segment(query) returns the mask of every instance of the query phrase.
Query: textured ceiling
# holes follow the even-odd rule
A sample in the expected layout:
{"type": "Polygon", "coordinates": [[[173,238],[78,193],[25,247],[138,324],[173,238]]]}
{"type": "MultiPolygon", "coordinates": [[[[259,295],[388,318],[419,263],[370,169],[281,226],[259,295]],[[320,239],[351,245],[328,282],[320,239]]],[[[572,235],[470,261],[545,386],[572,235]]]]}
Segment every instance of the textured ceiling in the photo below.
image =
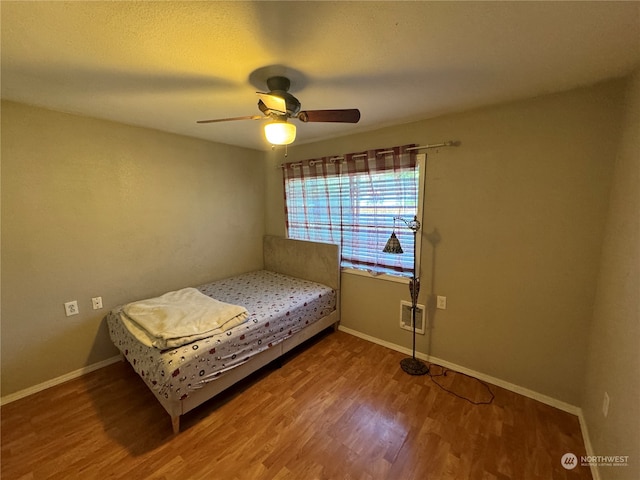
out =
{"type": "Polygon", "coordinates": [[[14,2],[0,1],[1,29],[1,98],[262,150],[269,148],[261,133],[262,121],[243,121],[198,125],[195,120],[259,114],[255,92],[267,88],[261,84],[264,70],[289,74],[292,80],[291,92],[301,101],[303,109],[359,108],[363,116],[359,124],[297,123],[299,144],[515,99],[564,90],[627,74],[640,64],[640,2],[356,2],[338,1],[243,2],[239,1],[159,2],[14,2]]]}

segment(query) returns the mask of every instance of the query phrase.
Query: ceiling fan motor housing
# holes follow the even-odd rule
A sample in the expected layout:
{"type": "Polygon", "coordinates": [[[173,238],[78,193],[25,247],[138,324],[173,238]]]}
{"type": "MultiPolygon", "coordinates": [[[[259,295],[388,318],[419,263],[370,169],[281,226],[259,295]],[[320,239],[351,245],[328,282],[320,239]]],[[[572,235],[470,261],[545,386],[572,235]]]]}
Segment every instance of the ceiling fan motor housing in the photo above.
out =
{"type": "MultiPolygon", "coordinates": [[[[288,78],[280,76],[274,76],[267,79],[267,86],[269,90],[269,94],[279,97],[285,100],[287,116],[295,116],[300,111],[301,105],[297,98],[288,92],[290,85],[290,81],[288,78]]],[[[264,114],[268,115],[272,112],[261,99],[258,103],[259,108],[264,114]]]]}

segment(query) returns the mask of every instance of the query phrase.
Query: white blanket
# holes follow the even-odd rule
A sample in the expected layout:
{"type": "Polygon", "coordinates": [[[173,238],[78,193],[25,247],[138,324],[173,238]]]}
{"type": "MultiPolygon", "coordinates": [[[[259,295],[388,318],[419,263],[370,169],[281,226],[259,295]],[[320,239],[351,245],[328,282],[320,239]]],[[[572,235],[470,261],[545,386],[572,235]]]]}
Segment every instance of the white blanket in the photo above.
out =
{"type": "Polygon", "coordinates": [[[145,345],[163,349],[172,348],[192,342],[230,329],[245,322],[248,317],[248,312],[244,307],[226,303],[210,298],[194,288],[186,288],[181,290],[170,292],[158,297],[131,303],[124,306],[121,317],[125,325],[134,336],[145,345]]]}

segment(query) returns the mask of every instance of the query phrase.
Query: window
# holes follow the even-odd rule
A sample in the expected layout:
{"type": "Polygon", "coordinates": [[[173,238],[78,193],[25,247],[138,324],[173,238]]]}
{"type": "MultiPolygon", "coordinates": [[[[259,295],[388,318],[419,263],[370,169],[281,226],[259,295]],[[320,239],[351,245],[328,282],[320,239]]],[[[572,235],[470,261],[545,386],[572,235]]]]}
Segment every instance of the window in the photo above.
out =
{"type": "Polygon", "coordinates": [[[413,269],[413,258],[414,244],[413,234],[402,221],[395,222],[395,232],[406,254],[400,255],[383,253],[382,249],[394,228],[394,216],[411,220],[418,213],[419,185],[419,167],[414,150],[407,150],[411,145],[383,150],[375,150],[333,158],[328,157],[284,165],[285,204],[288,237],[298,239],[341,244],[341,267],[367,270],[375,274],[410,275],[413,269]]]}

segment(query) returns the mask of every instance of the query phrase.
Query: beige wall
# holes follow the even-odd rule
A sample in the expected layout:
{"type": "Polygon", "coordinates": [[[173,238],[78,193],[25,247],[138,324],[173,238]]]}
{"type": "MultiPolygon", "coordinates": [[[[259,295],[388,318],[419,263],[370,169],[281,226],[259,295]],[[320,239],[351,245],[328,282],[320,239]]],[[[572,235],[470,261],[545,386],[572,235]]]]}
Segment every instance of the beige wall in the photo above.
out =
{"type": "Polygon", "coordinates": [[[262,152],[226,146],[135,127],[59,113],[8,102],[2,102],[2,279],[2,396],[19,391],[116,355],[102,319],[108,309],[118,304],[262,266],[261,240],[264,232],[264,165],[262,152]],[[77,299],[81,314],[66,318],[62,303],[77,299]],[[93,296],[103,297],[104,309],[97,311],[90,309],[93,296]],[[233,254],[225,254],[229,246],[233,246],[233,254]]]}
{"type": "Polygon", "coordinates": [[[640,70],[631,80],[628,92],[622,138],[616,160],[599,275],[594,317],[590,339],[583,408],[595,455],[629,455],[630,467],[600,467],[602,480],[613,479],[637,480],[640,476],[640,189],[640,70]],[[605,391],[610,399],[608,417],[603,417],[602,408],[605,391]]]}
{"type": "MultiPolygon", "coordinates": [[[[426,303],[429,292],[447,296],[448,308],[433,315],[430,335],[419,336],[417,350],[574,405],[580,405],[589,325],[591,319],[612,171],[619,134],[624,82],[613,82],[592,87],[393,127],[334,140],[290,147],[288,161],[408,143],[430,144],[448,140],[461,140],[461,147],[431,151],[428,157],[426,203],[424,216],[421,303],[426,303]],[[442,237],[434,252],[424,235],[436,229],[442,237]]],[[[411,334],[398,328],[399,300],[409,300],[407,286],[381,280],[342,274],[342,325],[393,344],[411,348],[411,334]]],[[[284,229],[281,174],[276,165],[285,161],[280,151],[269,155],[267,231],[280,234],[284,229]]]]}

